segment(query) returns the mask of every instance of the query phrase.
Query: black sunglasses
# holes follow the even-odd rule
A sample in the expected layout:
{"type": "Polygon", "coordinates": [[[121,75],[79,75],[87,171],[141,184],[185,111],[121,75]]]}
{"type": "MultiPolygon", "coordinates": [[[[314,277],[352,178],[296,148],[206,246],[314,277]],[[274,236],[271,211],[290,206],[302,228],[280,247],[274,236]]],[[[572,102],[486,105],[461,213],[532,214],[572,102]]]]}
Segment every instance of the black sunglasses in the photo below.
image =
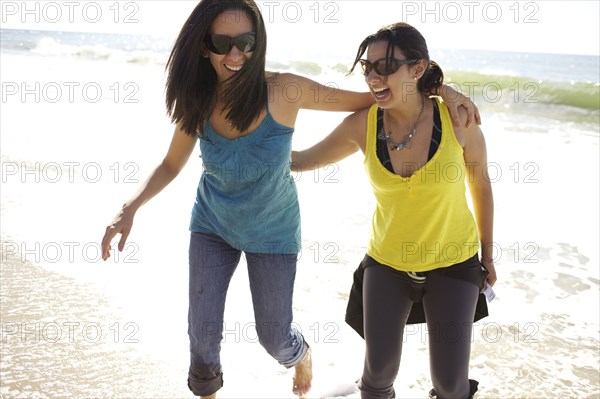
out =
{"type": "Polygon", "coordinates": [[[408,59],[402,60],[391,58],[382,58],[372,63],[369,61],[364,59],[360,59],[359,61],[361,65],[363,75],[368,76],[373,69],[374,69],[377,74],[383,76],[387,76],[397,72],[402,65],[414,63],[418,61],[417,59],[408,59]],[[390,62],[386,63],[386,60],[390,62]]]}
{"type": "Polygon", "coordinates": [[[229,53],[234,46],[243,52],[252,52],[256,47],[255,33],[251,32],[252,33],[246,33],[233,38],[225,35],[220,35],[216,34],[207,36],[206,44],[209,50],[214,53],[221,55],[229,53]]]}

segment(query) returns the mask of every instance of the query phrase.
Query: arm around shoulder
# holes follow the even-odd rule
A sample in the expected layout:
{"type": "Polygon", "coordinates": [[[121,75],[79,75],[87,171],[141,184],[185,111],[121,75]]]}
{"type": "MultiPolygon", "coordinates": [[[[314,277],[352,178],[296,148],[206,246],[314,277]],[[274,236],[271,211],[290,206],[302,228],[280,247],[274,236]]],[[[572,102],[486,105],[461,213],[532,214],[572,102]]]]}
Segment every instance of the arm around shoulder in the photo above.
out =
{"type": "Polygon", "coordinates": [[[477,124],[481,124],[481,118],[477,107],[470,98],[459,92],[452,87],[446,84],[443,84],[435,90],[435,93],[431,93],[429,94],[439,95],[447,106],[454,126],[459,128],[462,124],[462,121],[466,120],[466,126],[470,127],[474,120],[477,124]],[[466,110],[466,113],[458,110],[466,110]]]}
{"type": "Polygon", "coordinates": [[[341,89],[334,83],[322,84],[305,77],[289,73],[280,74],[278,84],[283,91],[284,97],[289,97],[289,93],[293,92],[295,96],[297,95],[298,104],[300,109],[327,111],[356,112],[375,103],[372,95],[368,92],[357,92],[341,89]]]}

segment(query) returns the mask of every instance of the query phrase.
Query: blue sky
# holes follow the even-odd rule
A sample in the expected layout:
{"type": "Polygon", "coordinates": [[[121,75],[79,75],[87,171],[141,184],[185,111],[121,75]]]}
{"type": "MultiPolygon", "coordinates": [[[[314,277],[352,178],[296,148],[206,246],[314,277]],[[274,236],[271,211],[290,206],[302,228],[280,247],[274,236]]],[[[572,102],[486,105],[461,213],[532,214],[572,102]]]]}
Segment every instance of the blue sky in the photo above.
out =
{"type": "MultiPolygon", "coordinates": [[[[598,55],[600,51],[600,0],[582,1],[385,1],[355,0],[330,1],[302,0],[298,1],[259,1],[269,32],[270,48],[280,49],[289,48],[296,52],[307,48],[310,53],[327,52],[332,46],[351,55],[362,38],[387,23],[405,21],[417,27],[427,39],[430,48],[454,48],[551,53],[598,55]]],[[[99,1],[1,1],[2,27],[27,29],[137,33],[152,33],[175,36],[197,2],[193,0],[177,1],[150,1],[105,0],[99,1]]]]}

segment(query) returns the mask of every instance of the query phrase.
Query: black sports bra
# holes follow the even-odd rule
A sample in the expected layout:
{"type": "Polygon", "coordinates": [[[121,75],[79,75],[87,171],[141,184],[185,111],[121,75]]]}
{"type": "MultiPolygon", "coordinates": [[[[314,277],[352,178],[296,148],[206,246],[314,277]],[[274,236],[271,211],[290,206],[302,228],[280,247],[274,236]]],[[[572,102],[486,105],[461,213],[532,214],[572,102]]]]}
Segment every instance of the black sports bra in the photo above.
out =
{"type": "MultiPolygon", "coordinates": [[[[393,173],[395,173],[390,159],[389,150],[385,137],[385,133],[383,123],[383,110],[378,107],[377,114],[377,146],[376,150],[378,158],[384,167],[393,173]]],[[[441,122],[440,113],[437,102],[433,99],[432,100],[434,115],[434,120],[432,132],[432,137],[429,149],[428,160],[431,160],[439,147],[441,140],[441,122]]]]}

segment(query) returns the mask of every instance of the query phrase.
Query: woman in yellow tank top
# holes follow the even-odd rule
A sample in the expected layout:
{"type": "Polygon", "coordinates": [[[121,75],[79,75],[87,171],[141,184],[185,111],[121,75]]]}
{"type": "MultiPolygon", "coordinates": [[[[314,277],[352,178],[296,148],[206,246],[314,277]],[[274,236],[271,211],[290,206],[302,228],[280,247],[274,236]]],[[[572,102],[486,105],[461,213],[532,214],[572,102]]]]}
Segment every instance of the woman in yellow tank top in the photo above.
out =
{"type": "MultiPolygon", "coordinates": [[[[393,386],[399,368],[404,329],[414,304],[422,306],[429,336],[430,365],[433,388],[429,396],[443,398],[471,398],[477,389],[477,382],[468,378],[471,331],[480,292],[484,285],[496,283],[496,273],[493,262],[493,196],[486,168],[487,160],[485,141],[479,125],[469,123],[453,127],[445,103],[426,97],[443,84],[443,74],[440,66],[430,60],[425,40],[416,29],[404,22],[382,28],[366,38],[360,46],[352,70],[359,62],[367,84],[376,102],[373,106],[348,116],[328,137],[309,149],[292,154],[293,169],[300,171],[336,162],[360,150],[364,153],[364,165],[375,195],[376,203],[367,255],[361,264],[357,290],[362,292],[360,331],[366,342],[365,364],[359,386],[363,398],[394,398],[393,386]],[[474,210],[474,217],[467,204],[465,179],[468,183],[474,210]]],[[[461,120],[468,120],[463,112],[461,120]]]]}

